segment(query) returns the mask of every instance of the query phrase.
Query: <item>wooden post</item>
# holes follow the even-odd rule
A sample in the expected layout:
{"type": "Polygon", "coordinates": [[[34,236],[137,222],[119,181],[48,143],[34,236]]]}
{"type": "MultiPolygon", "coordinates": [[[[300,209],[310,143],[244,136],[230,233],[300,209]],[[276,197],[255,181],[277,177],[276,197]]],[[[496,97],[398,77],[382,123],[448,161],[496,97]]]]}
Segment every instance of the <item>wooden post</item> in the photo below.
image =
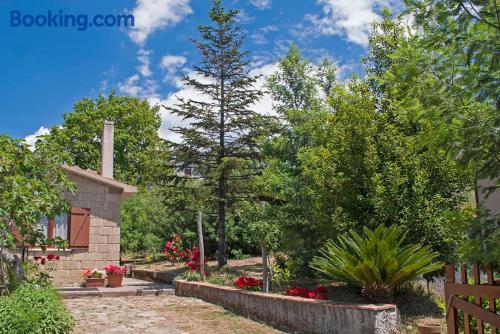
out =
{"type": "MultiPolygon", "coordinates": [[[[491,264],[486,270],[487,281],[488,285],[494,285],[494,283],[493,270],[491,264]]],[[[492,313],[496,314],[496,311],[495,298],[491,297],[490,299],[489,297],[489,309],[492,313]]],[[[497,328],[492,324],[490,324],[492,334],[496,334],[497,332],[497,328]]]]}
{"type": "Polygon", "coordinates": [[[203,211],[199,210],[197,216],[197,222],[198,236],[199,242],[200,260],[200,273],[201,281],[205,281],[205,268],[204,243],[203,239],[202,222],[202,212],[203,211]]]}
{"type": "MultiPolygon", "coordinates": [[[[268,250],[263,241],[262,243],[261,241],[262,264],[263,285],[263,292],[268,293],[269,291],[269,278],[268,257],[268,250]]],[[[261,201],[262,216],[264,217],[265,206],[265,202],[261,201]]]]}
{"type": "Polygon", "coordinates": [[[446,312],[446,316],[447,330],[448,334],[458,334],[457,319],[458,319],[457,314],[457,309],[451,305],[451,299],[453,295],[449,293],[447,287],[446,289],[447,284],[451,284],[455,283],[454,265],[449,264],[445,266],[445,294],[446,312]]]}
{"type": "MultiPolygon", "coordinates": [[[[479,266],[476,262],[476,264],[473,264],[473,275],[474,283],[475,285],[479,285],[481,284],[480,277],[480,271],[479,266]]],[[[478,318],[477,320],[477,324],[478,334],[484,334],[484,327],[483,322],[482,320],[478,318]]],[[[476,305],[482,306],[482,299],[480,296],[476,296],[475,301],[476,305]]]]}
{"type": "MultiPolygon", "coordinates": [[[[471,334],[471,331],[470,318],[469,314],[464,311],[464,333],[467,334],[471,334]]],[[[467,268],[465,264],[461,264],[461,284],[468,284],[467,273],[467,268]]],[[[469,301],[469,297],[467,296],[463,296],[465,301],[469,301]]]]}

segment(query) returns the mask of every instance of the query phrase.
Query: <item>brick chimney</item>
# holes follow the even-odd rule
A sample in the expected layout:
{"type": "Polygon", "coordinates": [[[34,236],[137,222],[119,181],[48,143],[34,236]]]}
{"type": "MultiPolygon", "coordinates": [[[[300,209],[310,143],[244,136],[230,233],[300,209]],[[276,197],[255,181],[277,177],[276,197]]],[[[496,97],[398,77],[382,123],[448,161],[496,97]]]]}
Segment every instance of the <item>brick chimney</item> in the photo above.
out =
{"type": "Polygon", "coordinates": [[[108,178],[113,179],[113,162],[114,140],[114,122],[105,120],[104,123],[102,136],[101,149],[101,175],[108,178]]]}

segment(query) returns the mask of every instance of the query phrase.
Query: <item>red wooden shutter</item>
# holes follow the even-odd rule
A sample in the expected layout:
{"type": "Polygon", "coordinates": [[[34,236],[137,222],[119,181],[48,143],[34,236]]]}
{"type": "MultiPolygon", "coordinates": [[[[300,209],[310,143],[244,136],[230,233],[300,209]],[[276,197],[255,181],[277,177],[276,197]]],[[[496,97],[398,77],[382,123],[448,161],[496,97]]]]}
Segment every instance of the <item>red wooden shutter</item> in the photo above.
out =
{"type": "Polygon", "coordinates": [[[20,245],[22,241],[22,237],[18,228],[13,221],[9,225],[9,230],[11,234],[15,237],[17,245],[20,245]]]}
{"type": "Polygon", "coordinates": [[[89,247],[90,216],[90,209],[86,208],[72,208],[70,213],[69,236],[69,241],[70,247],[89,247]]]}

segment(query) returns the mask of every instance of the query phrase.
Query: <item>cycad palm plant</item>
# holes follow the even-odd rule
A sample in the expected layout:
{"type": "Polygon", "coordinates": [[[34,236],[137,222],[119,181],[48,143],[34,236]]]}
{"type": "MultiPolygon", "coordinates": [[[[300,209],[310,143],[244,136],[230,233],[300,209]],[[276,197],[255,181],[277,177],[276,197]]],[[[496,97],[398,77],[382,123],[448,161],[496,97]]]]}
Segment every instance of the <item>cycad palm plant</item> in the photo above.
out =
{"type": "Polygon", "coordinates": [[[350,231],[350,236],[339,236],[337,243],[329,240],[321,251],[321,256],[314,257],[311,267],[334,279],[344,281],[355,286],[362,288],[363,297],[371,301],[383,301],[391,296],[394,288],[423,274],[437,270],[442,267],[442,263],[432,263],[439,254],[431,251],[430,246],[423,246],[416,244],[405,244],[406,232],[399,226],[390,226],[380,225],[373,231],[365,227],[363,237],[354,231],[350,231]]]}

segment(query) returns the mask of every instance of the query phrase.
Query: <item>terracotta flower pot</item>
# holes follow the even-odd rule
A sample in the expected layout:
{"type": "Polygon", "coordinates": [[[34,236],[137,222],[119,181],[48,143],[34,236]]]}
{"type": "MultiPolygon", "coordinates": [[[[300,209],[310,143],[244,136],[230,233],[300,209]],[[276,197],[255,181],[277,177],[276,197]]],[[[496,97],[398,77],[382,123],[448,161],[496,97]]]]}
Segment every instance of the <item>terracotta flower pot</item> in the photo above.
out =
{"type": "Polygon", "coordinates": [[[109,287],[113,287],[113,288],[122,286],[123,274],[116,275],[112,274],[107,274],[108,284],[109,287]]]}
{"type": "Polygon", "coordinates": [[[417,328],[418,326],[419,333],[426,334],[441,334],[442,332],[442,327],[439,321],[431,319],[427,319],[429,320],[424,320],[417,323],[417,328]]]}
{"type": "Polygon", "coordinates": [[[105,279],[103,278],[85,278],[85,282],[84,283],[86,288],[93,288],[104,287],[105,279]]]}

